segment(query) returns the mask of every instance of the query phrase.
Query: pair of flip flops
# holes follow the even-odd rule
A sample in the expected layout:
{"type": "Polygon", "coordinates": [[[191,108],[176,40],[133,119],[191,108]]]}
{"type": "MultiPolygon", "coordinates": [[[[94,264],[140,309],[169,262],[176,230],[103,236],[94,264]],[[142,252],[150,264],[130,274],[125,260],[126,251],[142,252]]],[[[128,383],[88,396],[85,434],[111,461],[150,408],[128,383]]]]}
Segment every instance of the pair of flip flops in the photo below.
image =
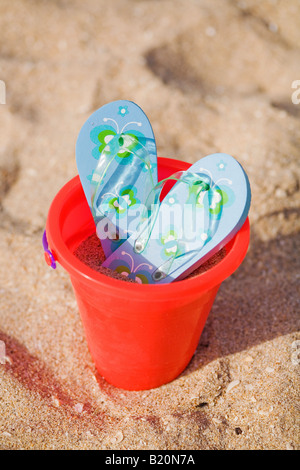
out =
{"type": "Polygon", "coordinates": [[[94,219],[106,258],[103,265],[140,283],[149,284],[162,284],[182,279],[195,269],[225,245],[238,231],[246,220],[249,211],[251,195],[249,181],[241,165],[230,155],[218,153],[204,157],[190,167],[188,171],[176,173],[165,180],[158,182],[157,175],[156,146],[152,128],[146,116],[136,104],[126,101],[116,101],[101,108],[92,115],[83,126],[79,135],[76,148],[76,159],[81,182],[94,219]],[[166,196],[161,200],[162,191],[166,182],[171,180],[176,182],[166,196]]]}

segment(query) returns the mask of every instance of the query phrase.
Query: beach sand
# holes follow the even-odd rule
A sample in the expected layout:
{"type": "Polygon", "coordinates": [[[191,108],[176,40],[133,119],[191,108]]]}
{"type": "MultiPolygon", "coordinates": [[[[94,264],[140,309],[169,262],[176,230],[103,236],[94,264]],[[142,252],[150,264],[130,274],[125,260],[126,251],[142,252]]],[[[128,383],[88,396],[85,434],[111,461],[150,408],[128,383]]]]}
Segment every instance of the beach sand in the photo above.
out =
{"type": "Polygon", "coordinates": [[[72,0],[1,0],[0,5],[0,79],[6,84],[6,104],[0,104],[0,294],[0,449],[56,449],[257,450],[299,450],[299,374],[300,352],[299,315],[299,277],[300,221],[299,214],[300,104],[291,83],[300,79],[300,4],[298,0],[113,0],[72,0]],[[76,174],[75,143],[80,128],[91,113],[103,104],[116,99],[133,100],[144,110],[153,126],[159,155],[193,162],[210,153],[225,152],[236,157],[248,172],[252,190],[252,203],[250,211],[251,239],[248,254],[239,269],[222,284],[194,355],[186,370],[173,382],[152,390],[130,393],[109,385],[97,372],[90,356],[73,292],[68,275],[59,265],[55,272],[45,264],[41,240],[50,204],[59,189],[76,174]]]}

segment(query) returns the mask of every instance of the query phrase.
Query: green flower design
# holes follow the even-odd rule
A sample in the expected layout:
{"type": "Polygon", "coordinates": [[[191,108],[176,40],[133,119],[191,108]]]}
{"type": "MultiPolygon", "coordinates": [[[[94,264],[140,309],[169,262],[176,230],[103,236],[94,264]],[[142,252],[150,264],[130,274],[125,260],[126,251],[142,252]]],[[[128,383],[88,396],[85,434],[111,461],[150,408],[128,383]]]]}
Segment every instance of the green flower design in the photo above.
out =
{"type": "Polygon", "coordinates": [[[96,145],[92,151],[92,156],[98,160],[104,150],[109,154],[109,143],[114,137],[119,136],[119,143],[121,146],[125,144],[125,149],[120,150],[117,155],[121,159],[122,159],[120,163],[126,163],[128,162],[123,160],[132,155],[132,152],[134,152],[145,145],[146,140],[144,135],[138,131],[125,131],[124,133],[118,134],[114,128],[107,125],[98,126],[93,129],[90,134],[90,138],[92,142],[96,145]],[[132,137],[126,140],[126,136],[132,137]]]}
{"type": "MultiPolygon", "coordinates": [[[[229,204],[230,200],[230,198],[229,194],[230,190],[226,188],[226,192],[224,189],[215,189],[217,190],[213,190],[212,194],[210,196],[210,200],[209,213],[212,214],[217,217],[221,215],[222,207],[229,204]]],[[[203,199],[205,195],[205,193],[200,193],[198,198],[196,204],[198,208],[204,207],[203,203],[203,199]]]]}
{"type": "Polygon", "coordinates": [[[218,189],[214,191],[212,200],[210,205],[209,212],[212,214],[216,215],[220,214],[223,205],[224,206],[229,200],[229,198],[227,194],[224,190],[218,189]]]}
{"type": "Polygon", "coordinates": [[[121,190],[119,194],[119,195],[112,198],[108,201],[108,206],[110,209],[115,211],[119,216],[124,214],[129,208],[141,202],[136,198],[135,199],[136,193],[136,188],[132,187],[126,187],[121,190]]]}
{"type": "Polygon", "coordinates": [[[208,183],[204,181],[199,181],[197,185],[197,183],[190,185],[189,190],[189,200],[194,202],[195,203],[197,208],[199,208],[203,207],[203,199],[209,188],[208,183]]]}
{"type": "Polygon", "coordinates": [[[166,256],[173,256],[176,254],[178,246],[177,239],[178,238],[177,234],[174,229],[172,229],[168,231],[166,235],[162,236],[160,240],[160,244],[163,245],[164,249],[163,250],[163,254],[166,256]]]}
{"type": "Polygon", "coordinates": [[[100,159],[99,158],[101,154],[104,149],[109,143],[117,134],[113,127],[109,126],[98,126],[91,131],[90,136],[92,142],[96,144],[96,147],[95,147],[92,152],[92,156],[96,159],[100,159]]]}

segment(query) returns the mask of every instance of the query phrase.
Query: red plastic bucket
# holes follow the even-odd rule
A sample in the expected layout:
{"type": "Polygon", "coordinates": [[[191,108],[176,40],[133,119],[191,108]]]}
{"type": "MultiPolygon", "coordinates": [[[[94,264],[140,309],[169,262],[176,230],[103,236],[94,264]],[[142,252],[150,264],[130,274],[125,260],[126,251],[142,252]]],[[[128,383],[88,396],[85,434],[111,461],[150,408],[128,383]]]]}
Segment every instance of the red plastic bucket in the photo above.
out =
{"type": "MultiPolygon", "coordinates": [[[[91,355],[100,374],[111,384],[127,390],[140,390],[154,388],[173,380],[185,369],[194,353],[207,318],[221,283],[236,270],[246,255],[249,243],[250,229],[248,219],[233,240],[226,245],[226,255],[217,265],[193,278],[162,285],[143,285],[125,282],[108,277],[93,270],[81,262],[73,253],[79,244],[96,230],[78,175],[61,189],[54,199],[49,210],[46,227],[46,231],[49,247],[54,257],[69,274],[73,287],[91,355]]],[[[184,162],[165,158],[158,158],[158,175],[161,180],[177,171],[188,169],[190,165],[184,162]]]]}

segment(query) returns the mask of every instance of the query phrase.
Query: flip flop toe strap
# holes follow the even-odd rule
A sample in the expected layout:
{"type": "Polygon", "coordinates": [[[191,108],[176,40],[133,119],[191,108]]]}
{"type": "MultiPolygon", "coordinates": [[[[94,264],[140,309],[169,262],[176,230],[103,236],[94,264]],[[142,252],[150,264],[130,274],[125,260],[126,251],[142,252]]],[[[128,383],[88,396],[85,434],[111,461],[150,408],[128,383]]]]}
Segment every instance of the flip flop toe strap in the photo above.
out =
{"type": "MultiPolygon", "coordinates": [[[[119,165],[117,179],[119,181],[123,180],[126,182],[132,175],[136,173],[136,178],[142,170],[147,171],[147,180],[146,184],[149,190],[154,187],[154,183],[152,175],[150,155],[146,145],[142,143],[133,135],[121,133],[115,136],[107,143],[100,156],[99,161],[91,177],[91,203],[92,213],[95,221],[99,220],[104,217],[108,217],[108,207],[102,200],[103,194],[108,191],[110,187],[115,187],[116,182],[112,176],[111,181],[104,185],[105,178],[112,162],[123,153],[127,152],[133,156],[133,159],[140,161],[143,165],[119,165]]],[[[150,138],[148,144],[151,145],[150,138]]]]}

